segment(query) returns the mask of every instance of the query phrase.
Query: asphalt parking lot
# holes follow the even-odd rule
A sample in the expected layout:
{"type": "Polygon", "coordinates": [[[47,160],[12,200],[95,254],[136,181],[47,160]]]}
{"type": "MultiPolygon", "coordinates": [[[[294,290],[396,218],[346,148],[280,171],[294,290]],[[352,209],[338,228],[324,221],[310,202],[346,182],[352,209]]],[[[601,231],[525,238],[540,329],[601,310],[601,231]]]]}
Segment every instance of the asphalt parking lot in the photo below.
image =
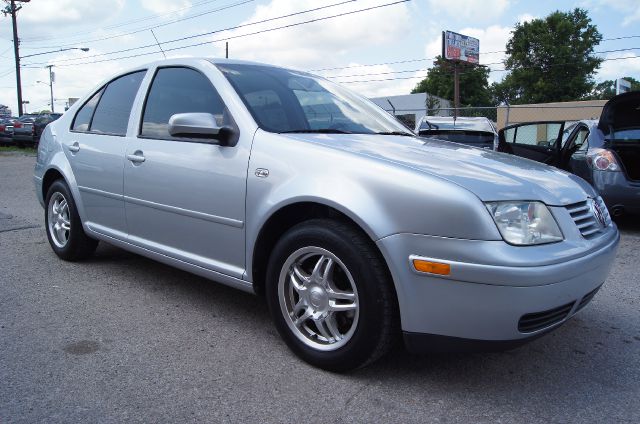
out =
{"type": "Polygon", "coordinates": [[[93,259],[80,263],[61,262],[48,246],[43,223],[43,211],[33,195],[32,174],[34,156],[0,154],[0,423],[29,422],[383,422],[594,422],[640,422],[640,219],[621,222],[622,241],[613,272],[592,303],[558,331],[516,350],[502,353],[412,356],[400,349],[368,368],[344,375],[328,373],[308,366],[290,353],[273,328],[263,300],[101,243],[93,259]]]}

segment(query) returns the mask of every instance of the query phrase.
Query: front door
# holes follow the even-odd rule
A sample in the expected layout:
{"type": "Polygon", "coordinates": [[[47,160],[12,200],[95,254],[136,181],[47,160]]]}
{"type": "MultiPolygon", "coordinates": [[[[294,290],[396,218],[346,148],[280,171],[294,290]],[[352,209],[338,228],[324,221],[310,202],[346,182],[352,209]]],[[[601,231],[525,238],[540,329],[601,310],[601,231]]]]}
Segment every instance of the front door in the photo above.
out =
{"type": "MultiPolygon", "coordinates": [[[[151,83],[142,113],[139,135],[128,144],[124,170],[124,184],[125,206],[130,242],[155,252],[239,278],[244,274],[244,228],[246,180],[249,155],[248,143],[238,143],[234,146],[221,146],[205,140],[174,137],[168,133],[169,118],[176,113],[202,112],[214,114],[221,125],[237,127],[219,95],[208,78],[197,70],[183,67],[164,67],[158,69],[151,83]]],[[[240,134],[239,137],[252,137],[252,134],[240,134]]]]}
{"type": "Polygon", "coordinates": [[[558,121],[556,122],[539,122],[518,124],[505,127],[499,133],[499,138],[498,151],[512,154],[523,157],[550,165],[559,166],[561,157],[560,153],[562,137],[565,121],[558,121]]]}

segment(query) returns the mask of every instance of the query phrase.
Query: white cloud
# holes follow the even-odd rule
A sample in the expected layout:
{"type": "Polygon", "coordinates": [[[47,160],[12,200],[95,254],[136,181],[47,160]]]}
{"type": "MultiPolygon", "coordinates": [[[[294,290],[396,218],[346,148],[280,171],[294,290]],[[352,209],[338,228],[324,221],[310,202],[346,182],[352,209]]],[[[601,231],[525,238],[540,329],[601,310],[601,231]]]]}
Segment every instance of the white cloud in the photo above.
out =
{"type": "Polygon", "coordinates": [[[407,73],[395,73],[393,67],[386,65],[362,66],[356,63],[350,63],[348,68],[334,71],[326,71],[325,75],[331,79],[340,83],[352,90],[366,97],[378,97],[404,94],[408,94],[426,74],[426,69],[407,73]],[[391,78],[404,78],[402,79],[388,80],[391,78]]]}
{"type": "MultiPolygon", "coordinates": [[[[384,45],[401,37],[410,25],[410,16],[406,5],[402,4],[316,22],[286,29],[263,33],[259,35],[229,40],[231,58],[260,61],[303,69],[327,67],[341,62],[355,49],[384,45]]],[[[360,0],[360,1],[305,14],[290,18],[255,25],[212,37],[213,40],[309,20],[378,5],[381,2],[374,0],[360,0]]],[[[272,0],[269,4],[258,6],[252,16],[242,23],[254,22],[318,7],[318,2],[311,0],[272,0]]],[[[223,43],[218,43],[217,48],[220,53],[224,48],[223,43]]]]}
{"type": "Polygon", "coordinates": [[[537,19],[537,17],[533,15],[526,13],[520,15],[519,16],[518,14],[516,22],[523,23],[527,22],[531,22],[532,20],[537,19]]]}
{"type": "Polygon", "coordinates": [[[93,2],[70,0],[38,0],[40,1],[25,4],[20,14],[20,21],[27,24],[31,23],[44,24],[57,23],[59,26],[64,24],[92,20],[102,20],[121,10],[126,0],[105,0],[98,2],[93,2]]]}
{"type": "Polygon", "coordinates": [[[483,21],[498,20],[510,5],[510,0],[485,0],[481,1],[475,0],[428,0],[428,7],[432,10],[437,11],[442,10],[450,16],[458,21],[463,20],[483,21]]]}
{"type": "Polygon", "coordinates": [[[183,11],[187,8],[192,7],[192,2],[189,0],[141,0],[141,5],[146,9],[150,11],[155,13],[160,14],[183,11]]]}
{"type": "Polygon", "coordinates": [[[584,0],[581,5],[585,8],[598,10],[604,8],[618,12],[617,14],[622,21],[622,26],[628,26],[633,23],[640,20],[640,7],[637,0],[584,0]]]}
{"type": "Polygon", "coordinates": [[[616,52],[605,55],[605,59],[610,59],[603,62],[597,74],[597,80],[613,80],[627,76],[630,76],[640,80],[640,56],[635,54],[631,54],[628,52],[616,52]]]}

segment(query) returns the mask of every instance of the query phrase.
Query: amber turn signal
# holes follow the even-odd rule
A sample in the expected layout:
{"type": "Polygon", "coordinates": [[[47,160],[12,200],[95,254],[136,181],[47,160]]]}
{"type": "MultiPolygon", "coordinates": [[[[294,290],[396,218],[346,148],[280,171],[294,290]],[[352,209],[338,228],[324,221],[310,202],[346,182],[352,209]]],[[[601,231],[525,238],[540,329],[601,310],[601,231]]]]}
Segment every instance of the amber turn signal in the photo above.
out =
{"type": "Polygon", "coordinates": [[[449,264],[434,262],[418,259],[413,259],[412,262],[415,269],[420,272],[442,275],[450,275],[450,266],[449,264]]]}

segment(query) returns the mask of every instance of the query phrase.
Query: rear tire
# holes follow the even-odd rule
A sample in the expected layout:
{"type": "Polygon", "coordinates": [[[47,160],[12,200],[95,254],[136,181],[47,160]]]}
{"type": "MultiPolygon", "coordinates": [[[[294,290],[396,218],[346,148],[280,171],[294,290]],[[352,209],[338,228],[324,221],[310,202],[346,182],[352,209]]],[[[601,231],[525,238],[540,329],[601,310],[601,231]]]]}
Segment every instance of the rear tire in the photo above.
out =
{"type": "Polygon", "coordinates": [[[267,271],[266,294],[271,315],[277,329],[291,350],[308,363],[327,370],[340,372],[362,367],[378,359],[390,350],[400,333],[397,300],[391,279],[384,260],[371,241],[363,232],[346,223],[325,219],[315,219],[296,225],[283,235],[272,252],[267,271]]]}
{"type": "Polygon", "coordinates": [[[59,179],[52,183],[47,193],[46,199],[45,220],[45,225],[48,239],[51,246],[57,256],[64,260],[71,261],[76,261],[88,258],[93,254],[97,247],[98,241],[87,236],[84,231],[80,218],[78,214],[75,202],[67,185],[63,180],[59,179]]]}

